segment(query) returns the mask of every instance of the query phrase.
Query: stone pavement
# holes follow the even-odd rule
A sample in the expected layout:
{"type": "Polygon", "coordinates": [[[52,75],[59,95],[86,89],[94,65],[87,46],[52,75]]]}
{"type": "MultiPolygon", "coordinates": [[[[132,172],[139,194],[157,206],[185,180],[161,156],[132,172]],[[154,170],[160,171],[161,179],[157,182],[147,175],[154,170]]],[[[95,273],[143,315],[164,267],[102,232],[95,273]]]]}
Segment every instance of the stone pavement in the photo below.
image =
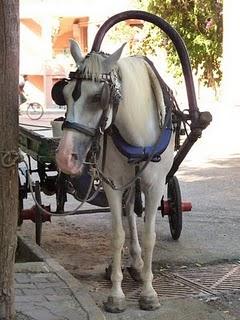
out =
{"type": "Polygon", "coordinates": [[[31,250],[41,261],[17,263],[15,265],[15,279],[17,320],[83,320],[87,319],[100,320],[105,319],[103,314],[92,299],[85,288],[61,266],[53,259],[48,256],[41,248],[35,245],[27,239],[22,239],[21,242],[31,250]]]}

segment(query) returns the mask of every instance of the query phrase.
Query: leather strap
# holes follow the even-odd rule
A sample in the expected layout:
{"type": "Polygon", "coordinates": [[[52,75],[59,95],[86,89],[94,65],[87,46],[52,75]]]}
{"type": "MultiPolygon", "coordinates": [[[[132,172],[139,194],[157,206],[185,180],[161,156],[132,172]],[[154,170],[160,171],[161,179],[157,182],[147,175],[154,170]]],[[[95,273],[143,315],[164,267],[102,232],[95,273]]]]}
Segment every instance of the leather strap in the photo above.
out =
{"type": "Polygon", "coordinates": [[[77,131],[81,133],[83,133],[89,136],[94,137],[96,134],[97,129],[88,127],[84,125],[80,124],[79,124],[75,122],[64,121],[63,126],[62,124],[62,129],[66,128],[67,129],[71,129],[77,131]]]}

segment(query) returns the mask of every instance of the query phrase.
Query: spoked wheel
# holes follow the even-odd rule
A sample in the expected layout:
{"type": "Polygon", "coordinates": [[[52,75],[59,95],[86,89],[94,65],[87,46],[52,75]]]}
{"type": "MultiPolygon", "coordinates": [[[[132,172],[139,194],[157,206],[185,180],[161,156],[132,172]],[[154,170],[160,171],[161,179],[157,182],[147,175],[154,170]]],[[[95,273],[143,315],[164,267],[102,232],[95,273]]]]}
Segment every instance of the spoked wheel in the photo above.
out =
{"type": "Polygon", "coordinates": [[[40,104],[36,102],[31,102],[33,103],[30,103],[27,109],[27,114],[29,118],[33,120],[37,120],[41,118],[43,116],[44,110],[41,104],[40,104]]]}
{"type": "Polygon", "coordinates": [[[181,193],[177,177],[174,176],[169,179],[167,191],[168,199],[169,203],[170,201],[171,211],[168,216],[169,219],[170,231],[173,239],[176,240],[180,237],[182,229],[182,206],[181,193]]]}

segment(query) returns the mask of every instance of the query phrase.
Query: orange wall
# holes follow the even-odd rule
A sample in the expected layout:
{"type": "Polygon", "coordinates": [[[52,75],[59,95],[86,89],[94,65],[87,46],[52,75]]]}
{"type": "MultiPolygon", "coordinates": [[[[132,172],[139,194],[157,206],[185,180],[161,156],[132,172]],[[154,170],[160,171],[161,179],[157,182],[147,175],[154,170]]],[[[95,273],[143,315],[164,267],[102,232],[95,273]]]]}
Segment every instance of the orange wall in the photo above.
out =
{"type": "Polygon", "coordinates": [[[54,53],[61,53],[65,50],[63,49],[68,49],[69,47],[69,39],[74,37],[72,31],[68,31],[70,32],[65,33],[57,38],[53,45],[53,49],[54,53]]]}
{"type": "Polygon", "coordinates": [[[21,19],[21,23],[24,25],[34,33],[38,36],[41,36],[42,31],[41,27],[35,20],[31,19],[28,19],[24,18],[26,19],[21,19]]]}
{"type": "Polygon", "coordinates": [[[39,90],[43,91],[44,86],[43,83],[43,76],[39,75],[28,75],[28,81],[39,90]]]}

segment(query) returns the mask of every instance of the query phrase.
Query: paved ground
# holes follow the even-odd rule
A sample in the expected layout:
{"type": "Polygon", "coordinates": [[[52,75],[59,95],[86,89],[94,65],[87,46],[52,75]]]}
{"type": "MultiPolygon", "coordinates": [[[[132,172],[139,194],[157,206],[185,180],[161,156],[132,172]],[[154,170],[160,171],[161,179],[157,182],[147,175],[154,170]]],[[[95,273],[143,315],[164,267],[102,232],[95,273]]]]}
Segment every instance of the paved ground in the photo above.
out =
{"type": "Polygon", "coordinates": [[[103,314],[91,297],[85,287],[53,259],[49,256],[40,248],[27,239],[22,239],[21,242],[35,254],[34,261],[37,256],[41,261],[15,263],[16,308],[18,316],[17,319],[44,320],[69,320],[90,319],[99,320],[104,319],[103,314]]]}
{"type": "MultiPolygon", "coordinates": [[[[183,198],[193,202],[193,211],[184,217],[184,228],[180,239],[177,243],[170,239],[168,224],[165,218],[158,217],[157,232],[158,237],[154,260],[155,269],[161,272],[162,269],[178,265],[178,271],[186,269],[186,275],[191,267],[199,268],[213,264],[217,270],[227,262],[236,263],[227,274],[232,275],[234,270],[239,270],[239,220],[240,152],[239,128],[238,121],[240,113],[239,108],[226,111],[213,109],[214,121],[204,134],[201,140],[194,146],[178,172],[183,198]]],[[[90,296],[88,291],[79,284],[81,289],[77,300],[73,292],[70,284],[62,281],[57,270],[50,268],[43,263],[40,270],[30,271],[28,269],[20,271],[16,274],[17,296],[17,310],[22,312],[18,319],[60,320],[64,319],[98,319],[104,318],[114,320],[143,318],[141,319],[198,320],[223,320],[240,320],[240,279],[239,272],[229,288],[231,289],[235,280],[236,290],[222,291],[217,295],[208,295],[170,299],[162,299],[162,307],[157,312],[145,312],[138,309],[137,304],[130,301],[128,310],[120,315],[105,314],[101,308],[97,309],[94,301],[102,301],[105,293],[100,291],[90,296]],[[87,314],[94,309],[99,314],[94,318],[95,314],[87,314]],[[85,302],[81,304],[82,298],[85,302]],[[21,299],[26,299],[24,303],[21,299]],[[68,312],[64,312],[65,308],[68,312]]],[[[109,232],[109,217],[105,214],[101,214],[98,220],[92,215],[79,218],[74,217],[66,218],[65,222],[70,224],[75,223],[90,225],[95,221],[106,222],[105,232],[109,232]]]]}

